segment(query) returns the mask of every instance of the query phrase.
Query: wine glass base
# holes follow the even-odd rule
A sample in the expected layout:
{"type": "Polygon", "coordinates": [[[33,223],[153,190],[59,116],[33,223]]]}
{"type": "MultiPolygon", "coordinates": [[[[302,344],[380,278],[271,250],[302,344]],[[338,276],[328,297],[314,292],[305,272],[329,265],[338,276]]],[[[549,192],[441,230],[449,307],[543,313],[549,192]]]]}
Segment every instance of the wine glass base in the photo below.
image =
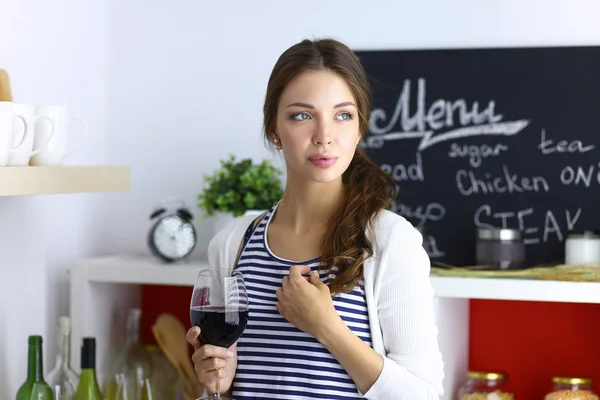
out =
{"type": "Polygon", "coordinates": [[[207,396],[201,397],[195,400],[233,400],[229,397],[227,397],[216,395],[209,395],[211,396],[207,396]]]}

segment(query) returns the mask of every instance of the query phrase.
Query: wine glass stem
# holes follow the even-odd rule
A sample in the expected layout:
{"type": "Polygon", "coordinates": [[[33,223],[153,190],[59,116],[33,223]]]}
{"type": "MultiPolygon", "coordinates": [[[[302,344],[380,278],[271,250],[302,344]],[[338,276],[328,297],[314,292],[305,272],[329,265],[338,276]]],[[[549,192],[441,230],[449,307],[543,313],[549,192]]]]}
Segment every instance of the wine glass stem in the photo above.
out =
{"type": "Polygon", "coordinates": [[[216,399],[220,399],[221,398],[220,393],[220,378],[218,377],[217,376],[216,391],[214,395],[214,396],[216,399]]]}

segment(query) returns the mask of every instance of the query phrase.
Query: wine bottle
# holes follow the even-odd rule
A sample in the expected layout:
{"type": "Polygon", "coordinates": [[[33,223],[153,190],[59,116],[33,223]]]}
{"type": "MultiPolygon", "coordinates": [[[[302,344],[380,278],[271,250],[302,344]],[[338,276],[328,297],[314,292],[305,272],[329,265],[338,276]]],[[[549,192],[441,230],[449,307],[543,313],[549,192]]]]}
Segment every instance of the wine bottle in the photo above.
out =
{"type": "Polygon", "coordinates": [[[96,345],[95,338],[91,337],[83,338],[83,344],[81,348],[81,372],[75,395],[75,400],[104,400],[98,384],[96,372],[96,345]]]}
{"type": "Polygon", "coordinates": [[[60,385],[62,393],[74,393],[78,382],[78,374],[72,370],[70,363],[71,357],[71,346],[70,342],[71,336],[71,327],[70,318],[66,316],[61,316],[59,319],[59,330],[58,351],[54,368],[47,374],[46,378],[49,385],[53,388],[60,385]]]}
{"type": "Polygon", "coordinates": [[[38,335],[33,335],[28,337],[28,362],[27,379],[20,387],[17,392],[16,400],[31,400],[34,386],[36,390],[36,400],[53,400],[53,393],[51,388],[45,381],[43,375],[43,360],[42,337],[38,335]]]}

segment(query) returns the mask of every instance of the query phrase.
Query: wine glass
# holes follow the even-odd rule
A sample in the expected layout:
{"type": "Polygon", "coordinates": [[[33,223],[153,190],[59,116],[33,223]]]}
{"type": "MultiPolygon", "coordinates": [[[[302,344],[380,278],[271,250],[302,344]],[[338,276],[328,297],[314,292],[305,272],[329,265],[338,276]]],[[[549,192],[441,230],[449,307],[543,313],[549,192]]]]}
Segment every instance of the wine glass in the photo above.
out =
{"type": "Polygon", "coordinates": [[[153,400],[153,391],[150,379],[146,378],[144,378],[140,389],[140,393],[139,398],[143,400],[153,400]]]}
{"type": "Polygon", "coordinates": [[[125,376],[123,373],[119,373],[115,375],[115,377],[116,387],[114,400],[128,400],[127,381],[125,376]]]}
{"type": "MultiPolygon", "coordinates": [[[[216,346],[228,348],[234,344],[241,336],[247,325],[249,306],[247,293],[242,274],[238,271],[225,269],[204,269],[199,271],[192,295],[190,306],[190,314],[192,326],[198,326],[201,330],[200,338],[203,344],[210,344],[216,346]]],[[[217,387],[213,397],[209,396],[204,397],[198,400],[226,399],[220,395],[220,381],[217,381],[217,387]]]]}

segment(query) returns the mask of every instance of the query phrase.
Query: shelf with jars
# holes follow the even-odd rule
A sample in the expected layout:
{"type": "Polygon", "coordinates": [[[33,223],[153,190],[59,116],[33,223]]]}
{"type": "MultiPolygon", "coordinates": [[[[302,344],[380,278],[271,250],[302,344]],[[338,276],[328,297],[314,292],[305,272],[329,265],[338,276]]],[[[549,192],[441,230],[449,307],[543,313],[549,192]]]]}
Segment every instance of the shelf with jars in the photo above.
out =
{"type": "MultiPolygon", "coordinates": [[[[600,282],[577,282],[527,279],[474,278],[431,276],[431,281],[437,297],[461,299],[491,299],[500,300],[565,302],[576,303],[600,303],[600,282]]],[[[153,257],[144,255],[140,256],[128,255],[116,255],[78,260],[75,267],[85,274],[87,282],[137,285],[142,284],[174,285],[179,286],[193,286],[197,271],[208,264],[208,260],[202,259],[166,265],[153,257]]]]}
{"type": "MultiPolygon", "coordinates": [[[[122,311],[141,306],[141,285],[165,285],[193,287],[198,270],[209,265],[207,260],[193,260],[172,264],[165,264],[150,256],[115,255],[78,260],[71,268],[71,316],[73,320],[73,343],[77,345],[83,336],[92,334],[98,337],[98,352],[105,355],[114,344],[110,340],[117,335],[125,336],[125,331],[118,328],[126,326],[127,315],[122,311]]],[[[431,281],[436,293],[435,306],[436,318],[440,333],[439,340],[445,363],[444,400],[453,400],[452,394],[456,394],[468,368],[470,299],[524,300],[535,301],[582,303],[600,303],[600,282],[569,282],[521,279],[475,278],[445,277],[431,276],[431,281]]],[[[79,362],[76,352],[73,356],[75,366],[79,362]]],[[[100,358],[101,368],[106,360],[100,358]]]]}

